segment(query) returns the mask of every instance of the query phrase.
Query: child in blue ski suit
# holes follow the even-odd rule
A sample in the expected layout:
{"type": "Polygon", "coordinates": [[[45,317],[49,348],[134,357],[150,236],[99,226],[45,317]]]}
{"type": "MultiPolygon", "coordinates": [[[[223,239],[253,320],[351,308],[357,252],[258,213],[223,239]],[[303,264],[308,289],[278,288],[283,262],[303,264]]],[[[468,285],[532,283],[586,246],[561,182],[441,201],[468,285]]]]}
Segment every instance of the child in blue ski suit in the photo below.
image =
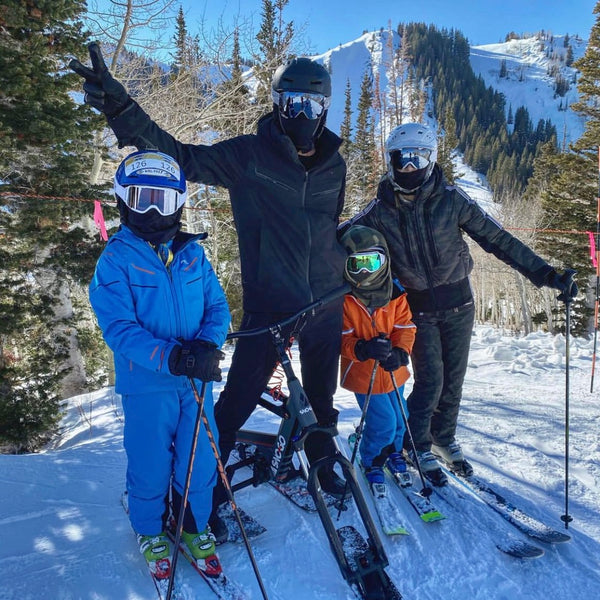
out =
{"type": "Polygon", "coordinates": [[[387,466],[401,481],[406,479],[406,465],[402,455],[405,426],[399,402],[403,403],[406,416],[406,404],[403,395],[404,382],[411,376],[407,367],[416,332],[404,290],[392,280],[387,244],[384,237],[376,230],[362,226],[353,226],[344,233],[340,241],[349,254],[344,275],[351,288],[344,301],[341,355],[341,386],[355,393],[359,405],[363,408],[367,397],[376,361],[378,365],[373,381],[360,448],[361,463],[371,487],[384,484],[383,465],[387,466]],[[397,389],[393,386],[391,374],[393,374],[397,389]]]}
{"type": "MultiPolygon", "coordinates": [[[[89,289],[89,297],[105,340],[113,352],[116,375],[115,391],[121,395],[125,419],[124,444],[128,461],[126,478],[130,521],[152,572],[159,578],[169,577],[171,552],[165,532],[170,486],[175,513],[181,505],[198,405],[188,377],[207,382],[204,411],[216,435],[213,412],[212,381],[221,381],[219,362],[223,355],[218,348],[223,344],[230,321],[230,314],[224,293],[198,241],[206,238],[206,234],[193,235],[181,232],[181,217],[186,198],[186,182],[179,166],[170,156],[154,151],[134,152],[122,162],[115,175],[115,194],[121,216],[121,228],[111,237],[99,259],[89,289]]],[[[184,523],[183,539],[202,569],[221,570],[215,555],[214,541],[207,527],[212,501],[212,491],[217,479],[216,461],[203,425],[198,438],[184,523]]]]}

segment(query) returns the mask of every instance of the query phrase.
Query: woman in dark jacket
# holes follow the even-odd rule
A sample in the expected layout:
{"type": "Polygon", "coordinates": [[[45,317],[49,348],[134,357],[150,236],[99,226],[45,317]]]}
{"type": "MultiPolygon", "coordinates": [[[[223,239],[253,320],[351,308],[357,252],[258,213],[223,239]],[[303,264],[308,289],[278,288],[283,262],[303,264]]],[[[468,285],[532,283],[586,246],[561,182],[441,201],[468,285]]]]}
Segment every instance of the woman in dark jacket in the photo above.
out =
{"type": "Polygon", "coordinates": [[[481,209],[462,189],[447,184],[437,160],[437,139],[434,131],[425,125],[410,122],[392,130],[387,142],[388,171],[380,183],[376,199],[350,221],[342,225],[343,230],[350,224],[360,224],[381,231],[388,243],[393,274],[406,289],[417,333],[411,357],[414,374],[414,387],[408,399],[409,421],[418,456],[412,457],[436,486],[446,484],[446,478],[437,461],[436,455],[462,474],[472,474],[472,467],[465,459],[455,434],[474,318],[474,304],[469,278],[473,263],[463,233],[467,234],[483,248],[525,276],[535,285],[553,287],[572,298],[578,293],[569,271],[561,275],[481,209]]]}

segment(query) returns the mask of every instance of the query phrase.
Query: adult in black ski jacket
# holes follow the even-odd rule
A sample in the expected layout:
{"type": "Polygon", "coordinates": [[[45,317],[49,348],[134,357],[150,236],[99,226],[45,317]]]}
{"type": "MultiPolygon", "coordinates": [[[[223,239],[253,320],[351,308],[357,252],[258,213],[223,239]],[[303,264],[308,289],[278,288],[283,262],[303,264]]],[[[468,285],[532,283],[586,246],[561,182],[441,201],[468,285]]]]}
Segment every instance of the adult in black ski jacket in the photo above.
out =
{"type": "MultiPolygon", "coordinates": [[[[85,78],[85,101],[104,113],[121,146],[132,145],[141,148],[156,148],[176,158],[188,180],[225,187],[229,192],[240,252],[244,311],[241,329],[263,327],[294,313],[331,290],[342,285],[346,252],[337,242],[336,229],[344,201],[346,165],[338,151],[341,140],[324,126],[331,93],[331,80],[325,68],[307,58],[294,59],[277,70],[273,79],[273,112],[263,117],[255,135],[242,135],[211,145],[184,144],[159,127],[108,72],[97,44],[90,46],[91,69],[74,60],[70,67],[85,78]]],[[[222,460],[226,463],[235,441],[235,434],[251,414],[274,369],[277,359],[274,347],[268,335],[240,339],[237,343],[225,387],[215,408],[222,460]]],[[[343,297],[322,308],[311,318],[298,336],[303,385],[319,422],[325,425],[335,424],[337,418],[332,399],[336,389],[340,347],[343,297]]],[[[312,461],[333,451],[329,436],[316,434],[307,439],[307,453],[312,461]]],[[[321,483],[325,490],[342,494],[344,482],[330,469],[321,471],[321,483]]],[[[222,487],[215,491],[215,506],[226,499],[222,487]]],[[[214,514],[211,525],[218,529],[214,514]]]]}
{"type": "Polygon", "coordinates": [[[474,319],[474,304],[469,278],[473,264],[463,233],[467,234],[483,248],[520,272],[537,286],[554,287],[570,297],[576,295],[577,288],[568,272],[561,275],[528,247],[505,230],[460,188],[448,185],[437,162],[437,139],[434,131],[421,124],[410,123],[396,127],[387,140],[388,171],[380,183],[377,196],[365,209],[339,228],[344,231],[350,224],[359,224],[373,228],[384,234],[388,245],[393,276],[405,287],[417,332],[411,358],[414,374],[414,387],[408,399],[409,422],[421,467],[434,484],[443,485],[446,480],[434,454],[466,473],[473,471],[455,439],[456,426],[474,319]]]}

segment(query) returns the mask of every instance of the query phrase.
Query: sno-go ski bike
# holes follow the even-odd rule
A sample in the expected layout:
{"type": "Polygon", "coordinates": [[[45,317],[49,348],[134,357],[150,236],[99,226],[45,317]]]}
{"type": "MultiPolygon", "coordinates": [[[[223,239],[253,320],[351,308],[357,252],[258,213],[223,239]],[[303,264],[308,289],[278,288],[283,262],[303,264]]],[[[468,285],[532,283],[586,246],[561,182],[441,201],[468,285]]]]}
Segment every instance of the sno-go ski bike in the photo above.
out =
{"type": "Polygon", "coordinates": [[[277,352],[277,356],[287,384],[288,394],[274,393],[268,388],[257,401],[259,405],[282,419],[276,434],[241,429],[236,436],[238,459],[226,468],[230,482],[237,469],[251,467],[252,476],[230,487],[236,491],[251,485],[255,487],[263,483],[271,483],[290,499],[306,510],[317,510],[335,558],[343,576],[358,597],[367,600],[400,600],[402,596],[385,571],[389,563],[380,538],[357,480],[353,466],[340,450],[337,427],[319,425],[304,389],[295,374],[287,351],[291,341],[298,333],[312,312],[348,292],[349,286],[344,285],[323,296],[287,318],[266,327],[244,330],[228,334],[227,340],[269,333],[277,352]],[[352,526],[336,527],[329,511],[332,501],[321,488],[318,476],[321,470],[338,464],[347,483],[348,495],[353,500],[366,532],[366,539],[352,526]],[[331,436],[336,449],[334,454],[309,463],[304,448],[307,437],[316,431],[331,436]],[[293,490],[308,490],[312,506],[308,507],[299,502],[297,495],[285,493],[289,483],[293,490]],[[284,336],[284,331],[291,331],[289,337],[284,336]],[[299,467],[294,466],[294,457],[299,467]]]}

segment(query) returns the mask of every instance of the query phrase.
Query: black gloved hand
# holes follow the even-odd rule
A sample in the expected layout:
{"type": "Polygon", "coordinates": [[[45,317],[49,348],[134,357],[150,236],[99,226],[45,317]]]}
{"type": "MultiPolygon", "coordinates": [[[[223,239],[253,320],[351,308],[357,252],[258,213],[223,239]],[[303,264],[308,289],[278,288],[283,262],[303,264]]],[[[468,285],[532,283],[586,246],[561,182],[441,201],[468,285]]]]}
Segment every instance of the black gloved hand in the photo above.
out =
{"type": "Polygon", "coordinates": [[[214,343],[203,340],[182,341],[181,346],[177,346],[172,350],[168,360],[169,369],[172,374],[196,378],[206,382],[215,381],[220,382],[222,379],[219,363],[225,356],[214,343]]]}
{"type": "Polygon", "coordinates": [[[555,270],[550,271],[547,277],[547,285],[561,292],[558,299],[566,303],[574,300],[578,293],[578,287],[573,278],[576,273],[576,271],[572,269],[566,269],[561,275],[555,270]]]}
{"type": "Polygon", "coordinates": [[[356,342],[354,350],[356,356],[360,362],[370,359],[381,361],[385,360],[389,355],[392,349],[390,339],[380,336],[370,339],[371,340],[360,339],[356,342]]]}
{"type": "Polygon", "coordinates": [[[70,69],[85,79],[83,87],[85,94],[84,99],[87,104],[95,108],[109,117],[117,116],[132,100],[124,86],[113,77],[106,66],[99,45],[95,42],[91,42],[88,47],[92,65],[92,70],[75,59],[71,60],[69,64],[70,69]]]}
{"type": "Polygon", "coordinates": [[[380,362],[380,366],[386,371],[391,372],[396,370],[402,366],[407,366],[409,363],[409,355],[406,351],[401,348],[397,347],[393,347],[389,356],[385,359],[380,362]]]}

